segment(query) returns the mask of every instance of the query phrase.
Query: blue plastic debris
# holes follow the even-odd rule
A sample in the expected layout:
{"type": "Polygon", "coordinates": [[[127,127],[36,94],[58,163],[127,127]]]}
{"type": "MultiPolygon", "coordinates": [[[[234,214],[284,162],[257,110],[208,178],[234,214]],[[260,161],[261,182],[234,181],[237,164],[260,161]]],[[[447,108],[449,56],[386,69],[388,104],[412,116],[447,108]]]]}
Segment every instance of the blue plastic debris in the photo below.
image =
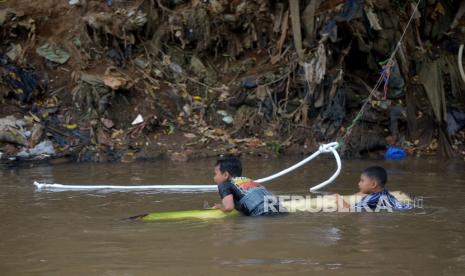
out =
{"type": "Polygon", "coordinates": [[[247,79],[243,79],[240,83],[240,87],[248,89],[253,89],[257,87],[258,85],[257,79],[255,78],[245,78],[247,79]]]}
{"type": "Polygon", "coordinates": [[[400,160],[405,158],[407,155],[407,154],[404,149],[393,147],[389,147],[389,148],[384,155],[386,159],[396,160],[400,160]]]}

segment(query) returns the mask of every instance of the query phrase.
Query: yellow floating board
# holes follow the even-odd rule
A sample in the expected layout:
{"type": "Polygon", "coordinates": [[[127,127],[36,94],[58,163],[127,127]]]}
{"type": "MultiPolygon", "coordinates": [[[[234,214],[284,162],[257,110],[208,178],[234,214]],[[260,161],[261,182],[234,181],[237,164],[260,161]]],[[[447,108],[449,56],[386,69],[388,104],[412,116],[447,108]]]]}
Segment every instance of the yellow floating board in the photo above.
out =
{"type": "MultiPolygon", "coordinates": [[[[152,221],[181,220],[188,219],[199,219],[203,220],[216,219],[222,219],[240,216],[240,213],[236,210],[226,213],[218,209],[205,209],[203,210],[190,210],[178,211],[156,212],[136,216],[129,218],[130,220],[152,221]]],[[[320,196],[310,195],[306,197],[304,195],[300,198],[293,197],[289,200],[285,200],[280,203],[290,212],[304,211],[315,212],[329,210],[336,211],[338,206],[337,197],[334,195],[330,195],[320,196]]],[[[400,201],[404,203],[412,203],[412,199],[406,194],[400,191],[389,192],[400,201]]],[[[359,195],[345,195],[340,197],[351,206],[362,199],[363,196],[359,195]]]]}

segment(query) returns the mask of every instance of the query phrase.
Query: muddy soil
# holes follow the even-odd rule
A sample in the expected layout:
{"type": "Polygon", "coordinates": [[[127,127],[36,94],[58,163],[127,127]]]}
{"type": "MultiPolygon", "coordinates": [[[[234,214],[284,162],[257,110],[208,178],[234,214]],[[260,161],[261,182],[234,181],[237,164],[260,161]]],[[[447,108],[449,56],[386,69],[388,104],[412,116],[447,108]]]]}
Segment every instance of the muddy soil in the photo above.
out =
{"type": "Polygon", "coordinates": [[[131,161],[164,158],[181,161],[226,153],[270,157],[286,154],[305,155],[316,150],[321,143],[337,141],[342,143],[341,152],[347,158],[382,157],[390,144],[413,156],[434,155],[464,158],[465,76],[461,76],[457,56],[464,39],[463,1],[421,1],[417,8],[415,1],[288,1],[148,1],[69,1],[47,0],[37,3],[21,0],[0,2],[0,118],[11,116],[18,120],[15,130],[0,128],[0,161],[12,163],[56,159],[76,161],[131,161]],[[54,154],[30,154],[41,141],[52,141],[54,154]],[[11,138],[11,132],[19,132],[27,140],[26,144],[11,138]],[[400,48],[395,47],[405,29],[400,48]],[[19,157],[21,150],[29,153],[19,157]]]}

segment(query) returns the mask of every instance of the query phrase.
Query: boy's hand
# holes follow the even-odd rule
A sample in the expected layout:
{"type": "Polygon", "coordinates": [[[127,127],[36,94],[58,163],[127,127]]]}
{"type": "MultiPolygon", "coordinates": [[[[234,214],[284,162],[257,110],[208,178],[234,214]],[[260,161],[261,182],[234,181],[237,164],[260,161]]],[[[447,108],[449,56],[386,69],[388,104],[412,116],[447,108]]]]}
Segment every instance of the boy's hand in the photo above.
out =
{"type": "Polygon", "coordinates": [[[336,201],[339,207],[346,208],[350,208],[350,206],[343,198],[340,194],[336,193],[337,194],[332,194],[335,196],[336,200],[336,201]],[[339,206],[341,204],[342,202],[342,206],[339,206]]]}
{"type": "Polygon", "coordinates": [[[218,203],[214,204],[213,209],[219,209],[223,211],[224,212],[229,212],[233,210],[234,209],[234,205],[233,196],[232,194],[229,195],[224,197],[221,204],[218,203]]]}

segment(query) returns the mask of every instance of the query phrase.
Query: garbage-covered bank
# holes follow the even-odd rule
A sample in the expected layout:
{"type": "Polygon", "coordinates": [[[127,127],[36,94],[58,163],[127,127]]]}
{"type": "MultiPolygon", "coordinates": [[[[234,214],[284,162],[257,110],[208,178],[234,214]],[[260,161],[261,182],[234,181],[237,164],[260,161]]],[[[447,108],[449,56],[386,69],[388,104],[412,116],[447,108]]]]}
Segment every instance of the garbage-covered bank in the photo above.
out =
{"type": "Polygon", "coordinates": [[[267,157],[283,154],[306,154],[315,150],[321,142],[343,141],[342,152],[346,158],[380,157],[391,144],[413,156],[435,155],[463,159],[465,154],[465,74],[463,70],[463,45],[465,41],[465,1],[423,0],[415,10],[417,1],[355,0],[248,1],[192,0],[141,0],[137,1],[45,0],[38,5],[28,1],[0,1],[0,161],[11,165],[25,161],[55,160],[74,161],[131,161],[166,157],[177,162],[226,152],[267,157]],[[386,62],[400,40],[400,46],[391,64],[386,62]],[[381,75],[383,79],[373,97],[368,97],[381,75]],[[362,116],[357,115],[364,105],[362,116]]]}

